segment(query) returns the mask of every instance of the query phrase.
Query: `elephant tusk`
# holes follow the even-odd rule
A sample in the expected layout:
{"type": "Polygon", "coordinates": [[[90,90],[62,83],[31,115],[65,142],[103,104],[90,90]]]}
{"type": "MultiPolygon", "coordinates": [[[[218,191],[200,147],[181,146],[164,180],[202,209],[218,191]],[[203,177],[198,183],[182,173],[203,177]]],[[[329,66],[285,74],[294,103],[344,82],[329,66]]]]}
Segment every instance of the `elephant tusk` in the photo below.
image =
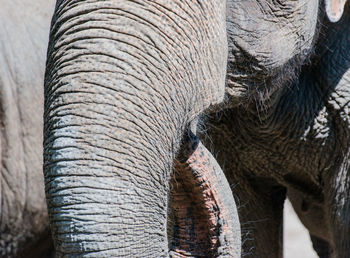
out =
{"type": "Polygon", "coordinates": [[[344,7],[346,2],[346,0],[325,0],[325,7],[328,19],[332,22],[338,22],[341,18],[344,11],[344,7]]]}

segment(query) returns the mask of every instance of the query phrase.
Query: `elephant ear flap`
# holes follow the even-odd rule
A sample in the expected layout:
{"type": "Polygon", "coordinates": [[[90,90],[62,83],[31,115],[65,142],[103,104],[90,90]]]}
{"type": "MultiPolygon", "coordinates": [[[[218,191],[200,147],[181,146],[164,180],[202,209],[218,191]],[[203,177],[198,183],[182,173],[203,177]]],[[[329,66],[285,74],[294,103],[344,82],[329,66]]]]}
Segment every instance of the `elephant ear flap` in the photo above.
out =
{"type": "Polygon", "coordinates": [[[339,21],[342,16],[344,9],[345,4],[347,0],[325,0],[325,7],[328,18],[331,22],[335,22],[339,21]]]}

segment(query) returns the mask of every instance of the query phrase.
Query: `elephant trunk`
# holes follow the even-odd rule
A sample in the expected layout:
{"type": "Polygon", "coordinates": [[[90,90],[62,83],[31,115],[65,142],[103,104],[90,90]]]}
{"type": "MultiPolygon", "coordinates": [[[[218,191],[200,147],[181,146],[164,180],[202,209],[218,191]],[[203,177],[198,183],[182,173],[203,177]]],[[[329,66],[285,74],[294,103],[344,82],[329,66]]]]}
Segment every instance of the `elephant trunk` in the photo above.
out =
{"type": "Polygon", "coordinates": [[[184,257],[188,256],[203,257],[240,257],[241,237],[239,220],[235,203],[230,187],[223,172],[215,159],[199,140],[197,137],[190,132],[181,148],[181,152],[175,163],[175,172],[172,177],[171,204],[170,221],[172,224],[169,228],[174,230],[169,234],[171,240],[170,253],[175,257],[184,257]]]}
{"type": "Polygon", "coordinates": [[[112,257],[128,255],[132,257],[162,257],[168,255],[167,227],[167,211],[170,175],[186,124],[204,109],[223,100],[226,60],[227,56],[225,26],[225,1],[202,2],[153,0],[84,1],[58,0],[52,23],[45,80],[44,149],[44,163],[45,185],[51,226],[58,255],[70,257],[76,255],[112,257]],[[209,16],[212,22],[206,22],[209,16]]]}

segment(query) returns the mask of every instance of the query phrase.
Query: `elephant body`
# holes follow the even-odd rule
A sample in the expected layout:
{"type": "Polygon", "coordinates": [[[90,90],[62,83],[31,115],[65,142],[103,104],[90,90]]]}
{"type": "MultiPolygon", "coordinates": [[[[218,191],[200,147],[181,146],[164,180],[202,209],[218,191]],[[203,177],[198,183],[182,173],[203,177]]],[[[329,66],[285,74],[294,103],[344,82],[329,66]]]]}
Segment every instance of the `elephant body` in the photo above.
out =
{"type": "MultiPolygon", "coordinates": [[[[347,146],[339,145],[347,136],[346,131],[336,128],[334,119],[338,118],[331,98],[325,97],[340,92],[347,82],[319,80],[318,76],[343,76],[347,67],[347,15],[340,23],[323,30],[323,1],[291,1],[254,0],[240,1],[144,0],[92,1],[58,0],[51,28],[45,79],[44,143],[44,164],[45,186],[51,224],[58,255],[64,257],[79,256],[94,257],[129,256],[134,257],[241,256],[237,212],[232,195],[238,195],[241,203],[239,212],[243,234],[243,251],[256,257],[280,257],[282,253],[281,231],[283,202],[287,192],[298,212],[300,197],[302,210],[313,214],[315,209],[324,211],[316,224],[309,227],[318,250],[342,255],[349,252],[339,223],[346,223],[340,212],[346,211],[344,194],[349,193],[346,184],[338,191],[333,190],[346,165],[347,146]],[[207,149],[194,138],[199,116],[216,112],[216,116],[209,119],[208,137],[204,137],[207,149]],[[218,159],[232,187],[232,192],[227,191],[226,177],[207,150],[211,148],[218,152],[218,159]],[[328,65],[327,58],[335,62],[337,50],[344,61],[340,67],[328,65]],[[333,158],[339,159],[338,167],[328,167],[332,159],[329,152],[336,145],[333,158]],[[329,226],[327,233],[316,231],[323,222],[329,226]],[[334,41],[339,41],[340,47],[331,48],[334,41]],[[250,229],[255,234],[250,242],[250,229]],[[338,244],[333,240],[342,235],[338,244]],[[339,204],[331,206],[332,199],[339,204]],[[330,39],[323,35],[330,33],[330,39]]],[[[344,1],[325,0],[328,18],[334,22],[341,16],[344,1]]],[[[304,222],[315,215],[305,215],[304,222]]]]}
{"type": "Polygon", "coordinates": [[[225,173],[240,204],[239,213],[245,252],[248,257],[282,257],[282,211],[286,195],[290,199],[299,217],[310,233],[314,246],[320,257],[345,257],[349,256],[350,231],[350,183],[349,167],[350,133],[349,106],[350,96],[350,10],[348,6],[341,21],[336,24],[331,24],[325,20],[314,52],[309,62],[303,66],[297,80],[293,81],[288,87],[283,87],[274,92],[266,102],[254,102],[225,110],[209,118],[208,133],[206,143],[216,153],[219,164],[225,168],[225,173]]]}
{"type": "Polygon", "coordinates": [[[47,211],[44,190],[44,184],[42,168],[43,85],[46,53],[50,20],[53,9],[53,1],[30,1],[16,0],[14,1],[2,1],[0,9],[0,257],[16,257],[22,255],[26,257],[38,257],[52,247],[52,241],[50,236],[47,211]]]}

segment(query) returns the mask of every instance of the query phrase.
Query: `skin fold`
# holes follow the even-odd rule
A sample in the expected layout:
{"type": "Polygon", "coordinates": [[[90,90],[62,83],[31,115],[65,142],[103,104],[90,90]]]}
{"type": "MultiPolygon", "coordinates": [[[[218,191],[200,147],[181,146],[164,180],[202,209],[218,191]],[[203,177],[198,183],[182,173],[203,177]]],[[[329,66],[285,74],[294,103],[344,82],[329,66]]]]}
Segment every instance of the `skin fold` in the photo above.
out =
{"type": "Polygon", "coordinates": [[[347,146],[335,144],[346,142],[346,130],[331,131],[348,116],[337,115],[336,105],[348,103],[340,97],[347,80],[340,82],[347,69],[346,51],[348,47],[347,17],[334,26],[322,20],[325,14],[320,1],[227,0],[204,1],[186,0],[116,0],[102,1],[58,0],[52,22],[45,79],[44,128],[44,164],[45,186],[50,221],[58,257],[193,257],[240,256],[240,233],[234,195],[240,203],[238,212],[243,238],[243,255],[255,257],[282,257],[282,210],[285,197],[289,195],[295,207],[300,207],[297,200],[302,199],[302,210],[313,214],[318,209],[325,213],[309,228],[319,252],[325,250],[344,258],[348,251],[346,235],[347,189],[346,163],[347,146]],[[207,134],[201,136],[206,146],[199,142],[195,133],[196,121],[204,114],[208,116],[207,134]],[[322,224],[327,232],[315,232],[322,224]],[[208,150],[214,152],[218,164],[208,150]],[[338,68],[335,60],[342,62],[338,68]]]}
{"type": "Polygon", "coordinates": [[[51,251],[53,245],[50,235],[44,189],[44,184],[42,168],[43,106],[43,84],[50,18],[54,7],[52,1],[31,1],[15,0],[13,1],[1,1],[0,14],[0,257],[41,257],[51,251]]]}

